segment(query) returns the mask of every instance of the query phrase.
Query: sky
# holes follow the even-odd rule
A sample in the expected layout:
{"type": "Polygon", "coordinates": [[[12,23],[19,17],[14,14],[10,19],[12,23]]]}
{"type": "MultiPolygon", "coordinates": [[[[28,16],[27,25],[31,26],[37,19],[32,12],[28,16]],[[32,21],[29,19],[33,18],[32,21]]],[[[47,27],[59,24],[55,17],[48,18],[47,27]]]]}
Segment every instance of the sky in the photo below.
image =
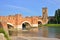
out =
{"type": "Polygon", "coordinates": [[[24,16],[42,16],[42,8],[47,7],[48,11],[48,16],[54,16],[55,14],[55,10],[59,9],[60,7],[60,0],[0,0],[0,16],[5,16],[9,15],[22,14],[24,16]]]}

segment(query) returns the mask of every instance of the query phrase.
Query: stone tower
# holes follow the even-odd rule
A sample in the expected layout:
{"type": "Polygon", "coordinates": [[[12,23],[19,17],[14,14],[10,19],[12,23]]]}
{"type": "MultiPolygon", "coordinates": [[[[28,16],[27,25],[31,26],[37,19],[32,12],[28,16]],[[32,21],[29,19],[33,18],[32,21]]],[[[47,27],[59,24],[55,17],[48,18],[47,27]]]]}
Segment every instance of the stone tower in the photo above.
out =
{"type": "Polygon", "coordinates": [[[48,12],[47,8],[42,8],[42,19],[44,20],[48,18],[48,12]]]}
{"type": "Polygon", "coordinates": [[[46,8],[42,8],[42,19],[44,24],[47,24],[48,22],[48,9],[46,8]]]}

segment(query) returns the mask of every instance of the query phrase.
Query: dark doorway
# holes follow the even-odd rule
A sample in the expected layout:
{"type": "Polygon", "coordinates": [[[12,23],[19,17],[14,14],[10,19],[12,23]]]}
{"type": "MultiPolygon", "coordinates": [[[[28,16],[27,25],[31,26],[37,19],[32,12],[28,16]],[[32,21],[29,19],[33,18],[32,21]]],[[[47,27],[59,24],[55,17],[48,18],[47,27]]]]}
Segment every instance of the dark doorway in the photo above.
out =
{"type": "Polygon", "coordinates": [[[25,30],[26,28],[26,26],[23,22],[22,27],[22,29],[25,30]]]}
{"type": "Polygon", "coordinates": [[[39,20],[38,23],[38,27],[42,25],[42,24],[39,20]]]}
{"type": "Polygon", "coordinates": [[[12,29],[14,27],[11,25],[7,24],[8,28],[8,29],[12,29]]]}
{"type": "Polygon", "coordinates": [[[14,27],[12,25],[8,24],[7,23],[8,31],[10,36],[13,35],[13,34],[14,30],[13,32],[14,27]]]}
{"type": "Polygon", "coordinates": [[[29,23],[26,22],[22,24],[22,30],[25,30],[30,28],[31,27],[29,23]]]}

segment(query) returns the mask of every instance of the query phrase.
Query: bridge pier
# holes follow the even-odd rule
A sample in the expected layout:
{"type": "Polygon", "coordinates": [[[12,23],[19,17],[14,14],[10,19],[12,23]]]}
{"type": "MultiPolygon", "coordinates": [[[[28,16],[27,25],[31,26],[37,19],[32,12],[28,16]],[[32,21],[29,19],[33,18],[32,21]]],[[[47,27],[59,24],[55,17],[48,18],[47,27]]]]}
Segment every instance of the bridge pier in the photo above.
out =
{"type": "Polygon", "coordinates": [[[9,36],[8,27],[7,26],[7,22],[1,22],[0,26],[1,24],[2,26],[2,27],[8,36],[9,36]]]}
{"type": "Polygon", "coordinates": [[[17,30],[22,30],[22,25],[18,25],[14,28],[17,28],[17,30]]]}
{"type": "Polygon", "coordinates": [[[32,24],[32,27],[38,27],[38,24],[32,24]]]}

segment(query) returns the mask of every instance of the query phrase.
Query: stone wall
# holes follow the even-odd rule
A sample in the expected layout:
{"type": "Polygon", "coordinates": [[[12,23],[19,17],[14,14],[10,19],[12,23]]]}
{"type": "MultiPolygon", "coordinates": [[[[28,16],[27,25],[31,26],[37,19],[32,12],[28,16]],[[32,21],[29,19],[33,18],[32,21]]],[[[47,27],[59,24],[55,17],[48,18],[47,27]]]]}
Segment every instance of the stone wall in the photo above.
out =
{"type": "Polygon", "coordinates": [[[45,20],[45,22],[42,18],[42,17],[37,16],[27,17],[29,16],[25,17],[24,18],[21,14],[17,14],[15,15],[4,16],[0,16],[0,21],[4,22],[2,21],[7,22],[5,23],[11,25],[15,28],[22,28],[22,24],[25,22],[29,22],[27,23],[31,24],[32,27],[38,27],[38,21],[39,19],[42,23],[43,24],[47,23],[48,19],[45,20]]]}

